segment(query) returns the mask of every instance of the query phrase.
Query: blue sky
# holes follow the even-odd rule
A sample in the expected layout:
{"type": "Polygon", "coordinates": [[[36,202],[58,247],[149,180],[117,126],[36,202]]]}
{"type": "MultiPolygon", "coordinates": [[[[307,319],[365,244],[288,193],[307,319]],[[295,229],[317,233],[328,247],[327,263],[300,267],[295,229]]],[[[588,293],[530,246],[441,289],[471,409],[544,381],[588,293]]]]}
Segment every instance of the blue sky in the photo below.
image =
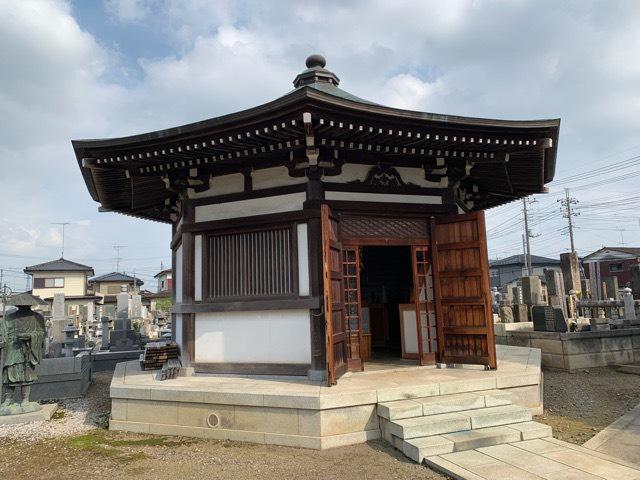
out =
{"type": "MultiPolygon", "coordinates": [[[[556,179],[532,207],[533,253],[555,257],[569,247],[557,201],[568,185],[581,203],[576,242],[579,253],[587,253],[605,244],[640,245],[639,196],[634,193],[640,162],[640,63],[636,60],[640,45],[640,1],[465,0],[328,1],[93,0],[0,0],[0,158],[4,167],[0,182],[3,207],[0,211],[0,265],[16,290],[27,284],[21,272],[24,266],[59,257],[61,239],[59,229],[50,222],[68,221],[65,257],[94,266],[97,275],[115,269],[115,245],[123,245],[121,265],[128,272],[137,271],[149,287],[161,263],[169,264],[169,226],[100,212],[86,191],[69,140],[121,136],[159,129],[221,115],[266,102],[292,89],[291,82],[310,53],[323,53],[346,91],[375,102],[422,111],[497,118],[562,118],[556,179]],[[612,167],[562,183],[562,179],[605,165],[612,167]]],[[[522,252],[521,205],[514,203],[488,212],[490,257],[494,258],[522,252]]]]}

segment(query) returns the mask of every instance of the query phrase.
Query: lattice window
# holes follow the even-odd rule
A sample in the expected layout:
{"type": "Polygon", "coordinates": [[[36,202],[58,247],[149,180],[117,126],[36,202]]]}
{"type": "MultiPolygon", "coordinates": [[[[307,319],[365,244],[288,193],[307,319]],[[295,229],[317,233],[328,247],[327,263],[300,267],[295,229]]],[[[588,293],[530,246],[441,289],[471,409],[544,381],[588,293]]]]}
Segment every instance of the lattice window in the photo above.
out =
{"type": "Polygon", "coordinates": [[[227,298],[288,296],[293,294],[296,290],[294,271],[294,240],[292,227],[285,227],[266,230],[243,232],[209,236],[209,263],[210,287],[209,298],[213,300],[227,298]]]}

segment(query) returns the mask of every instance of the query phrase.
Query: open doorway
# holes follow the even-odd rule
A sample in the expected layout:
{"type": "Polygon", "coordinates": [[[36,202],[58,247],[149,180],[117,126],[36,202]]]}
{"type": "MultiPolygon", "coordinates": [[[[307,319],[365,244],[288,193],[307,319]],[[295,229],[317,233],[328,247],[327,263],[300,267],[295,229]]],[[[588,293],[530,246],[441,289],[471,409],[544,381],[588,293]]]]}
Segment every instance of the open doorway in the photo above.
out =
{"type": "Polygon", "coordinates": [[[415,364],[415,360],[410,360],[404,352],[404,343],[407,336],[414,337],[416,332],[404,332],[402,319],[403,311],[413,312],[413,324],[415,329],[415,305],[412,298],[413,282],[411,246],[364,246],[361,250],[360,281],[363,324],[367,324],[370,337],[362,340],[370,344],[370,355],[363,359],[370,364],[382,363],[387,364],[415,364]]]}

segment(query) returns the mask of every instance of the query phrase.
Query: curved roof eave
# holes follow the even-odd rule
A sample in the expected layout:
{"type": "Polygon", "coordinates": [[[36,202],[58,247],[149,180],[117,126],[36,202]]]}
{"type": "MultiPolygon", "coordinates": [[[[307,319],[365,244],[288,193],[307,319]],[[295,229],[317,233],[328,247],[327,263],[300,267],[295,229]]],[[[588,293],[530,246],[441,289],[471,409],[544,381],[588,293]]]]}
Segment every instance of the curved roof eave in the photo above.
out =
{"type": "Polygon", "coordinates": [[[347,109],[357,113],[372,114],[412,121],[433,122],[453,126],[469,126],[495,128],[512,128],[516,129],[537,128],[547,128],[558,129],[561,119],[520,120],[508,120],[440,114],[400,109],[362,101],[358,101],[324,92],[310,85],[295,90],[273,101],[254,107],[229,114],[180,126],[130,136],[105,139],[86,139],[72,140],[73,149],[92,148],[101,148],[131,146],[141,143],[166,139],[179,135],[197,133],[210,128],[218,128],[238,122],[271,113],[306,99],[319,101],[330,105],[347,109]]]}

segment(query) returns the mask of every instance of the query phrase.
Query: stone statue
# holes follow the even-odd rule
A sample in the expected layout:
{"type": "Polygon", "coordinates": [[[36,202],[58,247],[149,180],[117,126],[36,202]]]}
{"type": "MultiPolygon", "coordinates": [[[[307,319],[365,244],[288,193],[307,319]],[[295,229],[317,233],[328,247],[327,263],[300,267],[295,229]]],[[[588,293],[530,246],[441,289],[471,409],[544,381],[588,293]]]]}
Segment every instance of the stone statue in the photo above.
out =
{"type": "Polygon", "coordinates": [[[17,306],[17,311],[7,314],[0,324],[0,364],[2,371],[2,392],[7,391],[4,401],[0,405],[0,415],[12,415],[37,411],[42,409],[38,402],[29,402],[30,388],[37,378],[35,368],[40,362],[43,354],[46,328],[44,317],[39,313],[31,310],[31,306],[46,305],[44,301],[30,294],[19,294],[12,297],[7,301],[7,305],[17,306]],[[16,402],[16,390],[20,393],[21,402],[16,402]]]}

